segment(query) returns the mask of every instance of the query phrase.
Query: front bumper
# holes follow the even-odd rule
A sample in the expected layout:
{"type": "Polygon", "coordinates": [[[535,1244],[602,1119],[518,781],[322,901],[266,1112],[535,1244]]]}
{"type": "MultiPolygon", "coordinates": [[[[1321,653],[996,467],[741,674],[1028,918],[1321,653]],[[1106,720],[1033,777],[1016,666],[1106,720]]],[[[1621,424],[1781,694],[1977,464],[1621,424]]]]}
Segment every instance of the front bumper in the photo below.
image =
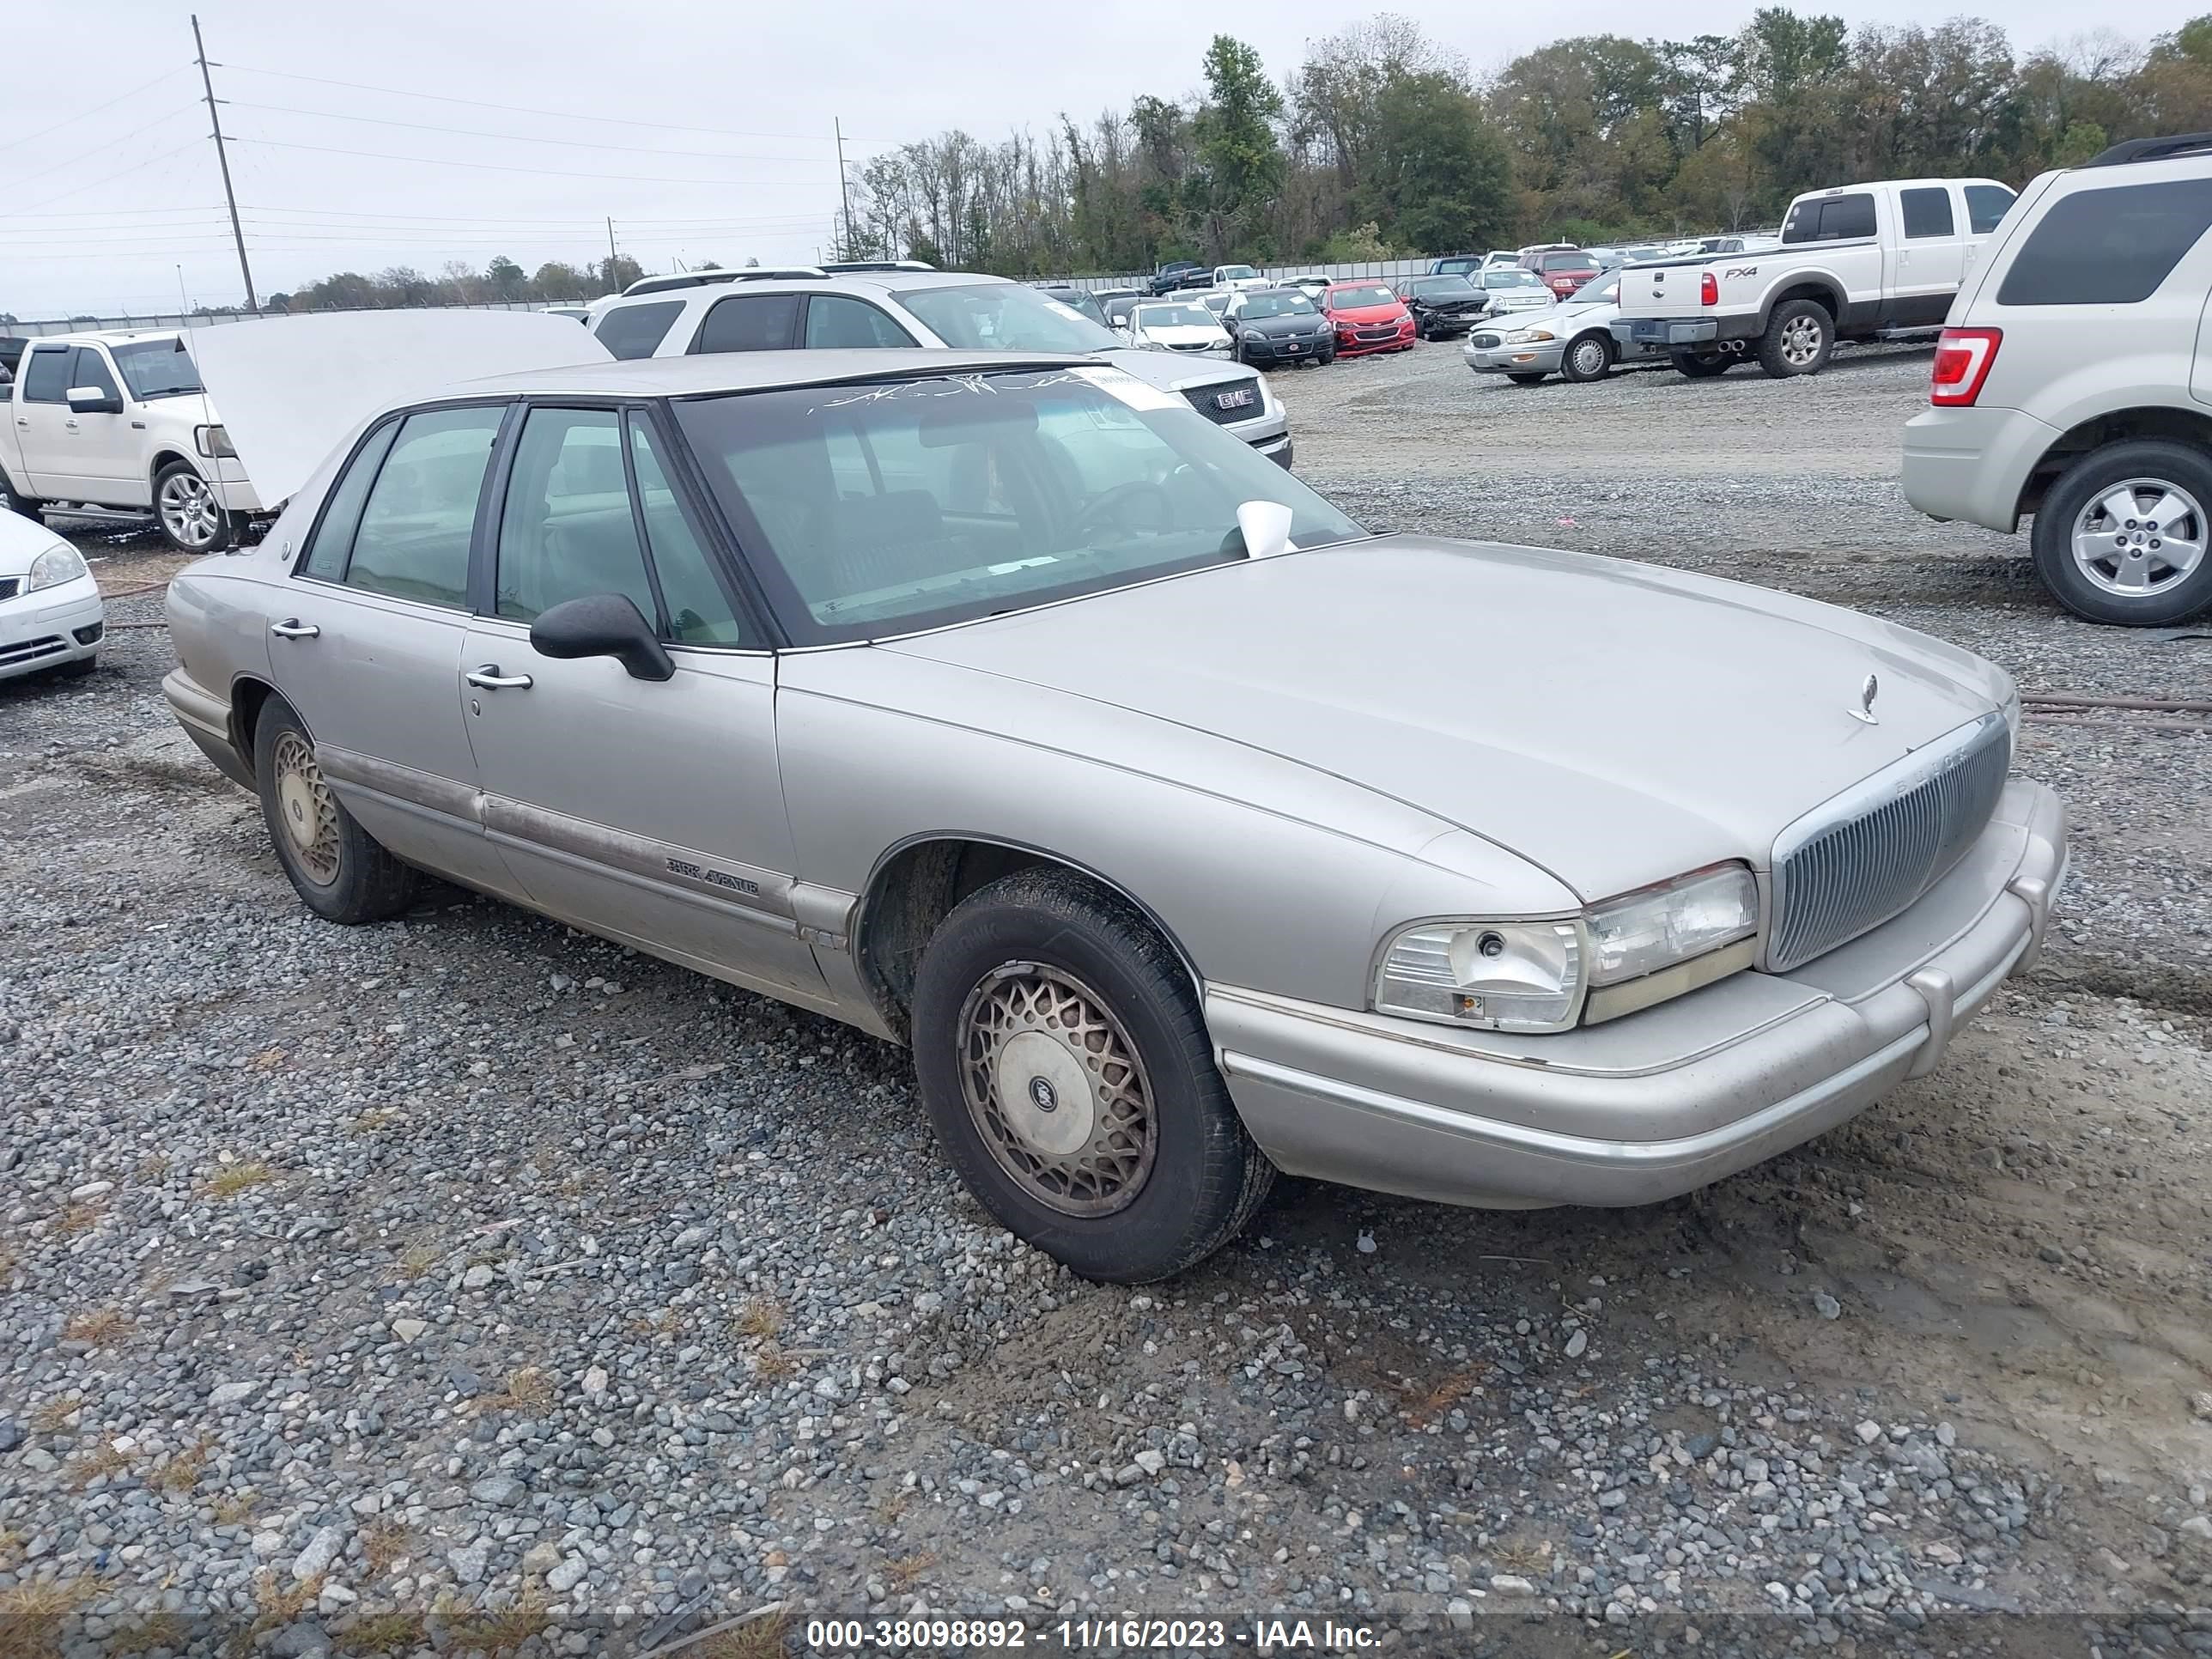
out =
{"type": "Polygon", "coordinates": [[[1925,409],[1906,423],[1901,478],[1904,494],[1913,507],[1935,519],[1970,522],[2008,533],[2017,529],[2020,501],[2037,465],[2063,435],[2059,429],[2021,410],[1978,406],[1925,409]]]}
{"type": "Polygon", "coordinates": [[[1407,349],[1416,342],[1413,323],[1409,319],[1391,337],[1374,340],[1348,339],[1340,334],[1336,337],[1335,352],[1340,358],[1407,349]]]}
{"type": "Polygon", "coordinates": [[[1471,369],[1478,373],[1556,373],[1559,368],[1565,344],[1563,340],[1515,344],[1501,344],[1493,348],[1477,348],[1471,341],[1462,348],[1462,357],[1471,369]]]}
{"type": "Polygon", "coordinates": [[[1555,1036],[1514,1038],[1321,1006],[1234,988],[1209,986],[1205,1011],[1232,1097],[1254,1139],[1285,1172],[1434,1200],[1488,1207],[1638,1205],[1682,1194],[1756,1164],[1832,1127],[1940,1062],[1958,1025],[1980,1010],[2005,977],[2036,961],[2067,860],[2064,807],[2044,786],[2013,781],[1984,836],[1943,880],[1899,918],[1785,976],[1747,971],[1619,1021],[1555,1036]]]}
{"type": "Polygon", "coordinates": [[[1255,367],[1289,365],[1319,361],[1332,351],[1332,342],[1329,337],[1294,341],[1275,339],[1256,334],[1247,334],[1239,337],[1244,362],[1255,367]]]}
{"type": "Polygon", "coordinates": [[[96,658],[104,639],[105,612],[95,580],[88,574],[40,592],[0,601],[0,680],[42,672],[53,668],[96,658]]]}

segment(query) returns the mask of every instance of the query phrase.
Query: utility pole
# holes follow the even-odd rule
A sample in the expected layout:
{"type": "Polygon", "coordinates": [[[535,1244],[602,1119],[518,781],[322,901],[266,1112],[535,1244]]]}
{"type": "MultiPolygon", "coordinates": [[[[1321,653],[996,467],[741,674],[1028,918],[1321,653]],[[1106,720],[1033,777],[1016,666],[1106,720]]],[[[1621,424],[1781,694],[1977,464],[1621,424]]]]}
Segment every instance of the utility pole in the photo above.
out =
{"type": "Polygon", "coordinates": [[[842,204],[842,229],[840,240],[840,258],[852,258],[852,236],[849,192],[845,164],[841,118],[833,117],[833,131],[836,136],[837,161],[840,174],[841,201],[842,204]]]}
{"type": "Polygon", "coordinates": [[[248,313],[258,313],[258,307],[245,246],[217,110],[218,100],[213,96],[210,69],[197,15],[191,18],[195,40],[198,62],[202,73],[205,100],[210,109],[212,130],[245,289],[248,313]]]}
{"type": "Polygon", "coordinates": [[[180,315],[188,317],[191,310],[189,300],[179,262],[175,265],[179,288],[180,308],[180,315]]]}
{"type": "Polygon", "coordinates": [[[617,281],[617,257],[614,228],[611,216],[606,219],[609,239],[609,261],[607,270],[607,282],[611,290],[615,288],[617,281]]]}

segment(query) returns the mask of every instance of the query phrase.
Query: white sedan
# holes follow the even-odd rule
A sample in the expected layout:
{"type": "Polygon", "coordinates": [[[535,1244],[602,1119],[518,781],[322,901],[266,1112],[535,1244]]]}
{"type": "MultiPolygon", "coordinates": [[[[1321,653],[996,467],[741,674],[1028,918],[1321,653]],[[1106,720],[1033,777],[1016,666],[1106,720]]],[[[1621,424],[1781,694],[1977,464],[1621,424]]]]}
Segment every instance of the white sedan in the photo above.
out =
{"type": "Polygon", "coordinates": [[[36,519],[0,512],[0,681],[52,670],[70,678],[89,674],[94,669],[105,631],[104,606],[95,582],[79,551],[36,519]]]}
{"type": "Polygon", "coordinates": [[[1132,313],[1128,329],[1134,344],[1180,352],[1228,354],[1232,342],[1218,315],[1203,304],[1180,301],[1139,304],[1132,313]]]}

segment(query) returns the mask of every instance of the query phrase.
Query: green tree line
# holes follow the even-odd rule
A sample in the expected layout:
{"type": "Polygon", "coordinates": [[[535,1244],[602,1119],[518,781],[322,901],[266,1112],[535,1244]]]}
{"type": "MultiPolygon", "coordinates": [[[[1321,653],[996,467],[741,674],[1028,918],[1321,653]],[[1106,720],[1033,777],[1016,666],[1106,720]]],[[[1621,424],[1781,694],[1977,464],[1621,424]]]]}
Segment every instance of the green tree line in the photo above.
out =
{"type": "Polygon", "coordinates": [[[1989,175],[2014,184],[2129,137],[2212,128],[2212,15],[2144,43],[2104,33],[2019,56],[2002,29],[1983,19],[1852,29],[1841,16],[1763,9],[1739,33],[1673,40],[1591,35],[1560,40],[1518,58],[1486,82],[1413,20],[1384,13],[1308,46],[1303,62],[1277,82],[1249,45],[1218,35],[1203,58],[1203,90],[1181,101],[1147,95],[1091,122],[986,143],[957,129],[884,153],[866,164],[843,246],[854,257],[917,257],[944,266],[1019,276],[1140,270],[1167,258],[1336,261],[1508,246],[1540,239],[1595,240],[1771,226],[1798,191],[1879,177],[1989,175]]]}

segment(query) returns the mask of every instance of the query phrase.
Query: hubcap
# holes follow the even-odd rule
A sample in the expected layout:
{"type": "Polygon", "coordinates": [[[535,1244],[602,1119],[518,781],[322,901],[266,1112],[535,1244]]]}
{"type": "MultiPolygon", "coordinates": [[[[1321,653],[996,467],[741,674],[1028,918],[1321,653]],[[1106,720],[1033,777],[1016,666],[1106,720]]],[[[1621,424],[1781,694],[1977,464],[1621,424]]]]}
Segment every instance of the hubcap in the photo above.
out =
{"type": "Polygon", "coordinates": [[[340,857],[336,803],[321,776],[310,746],[300,734],[288,731],[276,741],[274,767],[278,817],[300,866],[317,885],[328,886],[338,875],[340,857]]]}
{"type": "Polygon", "coordinates": [[[1576,362],[1578,372],[1588,374],[1596,373],[1603,365],[1604,356],[1603,348],[1595,342],[1585,342],[1576,349],[1576,362]]]}
{"type": "Polygon", "coordinates": [[[962,1080],[969,1115],[994,1161],[1033,1199],[1061,1213],[1082,1218],[1110,1215],[1134,1201],[1149,1177],[1157,1152],[1157,1126],[1146,1072],[1120,1021],[1097,992],[1057,968],[1017,961],[992,970],[970,993],[961,1015],[962,1080]]]}
{"type": "Polygon", "coordinates": [[[1818,356],[1821,342],[1821,331],[1817,322],[1808,317],[1799,316],[1785,325],[1781,335],[1781,349],[1784,360],[1794,367],[1802,367],[1812,362],[1818,356]]]}
{"type": "Polygon", "coordinates": [[[159,507],[163,524],[174,538],[189,546],[202,547],[214,541],[218,523],[218,510],[209,486],[195,476],[180,472],[167,479],[161,487],[159,507]]]}
{"type": "Polygon", "coordinates": [[[2070,544],[2077,568],[2096,588],[2124,598],[2142,599],[2161,593],[2186,578],[2203,556],[2208,528],[2203,508],[2190,493],[2161,479],[2139,478],[2120,483],[2106,490],[2076,517],[2070,544]]]}

